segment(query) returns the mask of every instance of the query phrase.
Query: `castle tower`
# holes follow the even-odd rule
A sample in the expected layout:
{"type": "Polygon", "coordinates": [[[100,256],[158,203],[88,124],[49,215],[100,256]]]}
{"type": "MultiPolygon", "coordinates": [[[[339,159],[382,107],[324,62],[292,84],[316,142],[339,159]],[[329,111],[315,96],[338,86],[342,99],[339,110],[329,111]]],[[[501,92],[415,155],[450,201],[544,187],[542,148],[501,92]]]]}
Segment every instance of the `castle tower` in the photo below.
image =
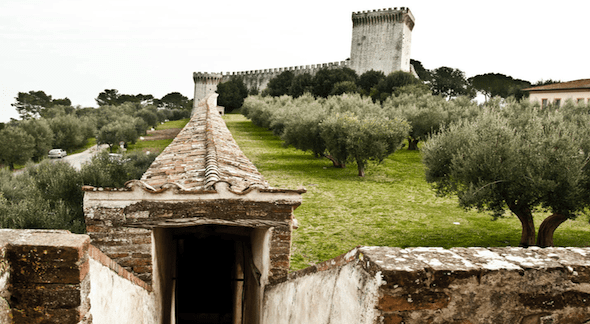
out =
{"type": "Polygon", "coordinates": [[[218,73],[211,73],[193,72],[193,79],[195,84],[194,97],[194,106],[198,105],[199,101],[205,98],[210,94],[215,93],[217,89],[217,85],[221,82],[223,78],[222,74],[218,73]]]}
{"type": "Polygon", "coordinates": [[[400,70],[411,73],[410,60],[411,36],[415,21],[412,14],[408,8],[401,7],[398,11],[398,8],[358,12],[352,13],[353,29],[351,47],[351,68],[356,71],[359,75],[372,69],[378,71],[383,71],[386,75],[392,72],[400,70]]]}

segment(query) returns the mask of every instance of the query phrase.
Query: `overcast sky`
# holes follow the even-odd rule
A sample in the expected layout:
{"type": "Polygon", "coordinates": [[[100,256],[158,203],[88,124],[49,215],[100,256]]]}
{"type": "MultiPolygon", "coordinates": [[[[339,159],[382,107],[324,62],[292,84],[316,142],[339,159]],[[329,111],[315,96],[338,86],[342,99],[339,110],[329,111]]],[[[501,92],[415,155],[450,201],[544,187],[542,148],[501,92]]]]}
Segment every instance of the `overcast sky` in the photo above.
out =
{"type": "Polygon", "coordinates": [[[543,79],[567,81],[590,78],[590,62],[588,58],[588,41],[590,1],[568,0],[549,2],[513,0],[507,1],[358,0],[238,1],[231,0],[195,1],[102,0],[98,1],[58,0],[0,0],[0,122],[19,117],[11,105],[18,92],[43,90],[54,98],[68,97],[74,106],[95,107],[97,95],[105,89],[116,89],[125,94],[151,94],[159,98],[170,92],[180,92],[189,98],[193,96],[192,72],[230,72],[334,62],[349,59],[352,33],[351,13],[357,11],[409,6],[416,20],[412,36],[411,58],[421,61],[427,70],[445,66],[462,70],[468,77],[489,72],[500,73],[533,82],[543,79]]]}

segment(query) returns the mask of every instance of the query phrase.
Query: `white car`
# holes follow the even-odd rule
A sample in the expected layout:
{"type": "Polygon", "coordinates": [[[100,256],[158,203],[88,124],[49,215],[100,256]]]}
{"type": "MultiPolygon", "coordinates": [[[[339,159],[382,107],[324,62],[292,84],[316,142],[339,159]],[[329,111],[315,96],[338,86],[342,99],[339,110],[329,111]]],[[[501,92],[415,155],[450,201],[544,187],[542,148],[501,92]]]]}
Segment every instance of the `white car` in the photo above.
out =
{"type": "Polygon", "coordinates": [[[62,158],[66,156],[67,154],[65,150],[59,149],[53,149],[49,151],[48,156],[50,158],[62,158]]]}

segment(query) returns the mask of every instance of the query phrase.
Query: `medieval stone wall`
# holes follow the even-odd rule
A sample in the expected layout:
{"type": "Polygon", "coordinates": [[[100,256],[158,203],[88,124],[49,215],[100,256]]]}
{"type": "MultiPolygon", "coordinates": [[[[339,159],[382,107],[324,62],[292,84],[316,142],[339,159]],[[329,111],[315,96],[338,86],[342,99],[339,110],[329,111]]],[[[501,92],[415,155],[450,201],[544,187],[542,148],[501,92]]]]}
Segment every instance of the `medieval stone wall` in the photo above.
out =
{"type": "Polygon", "coordinates": [[[577,324],[590,323],[590,248],[455,248],[448,250],[440,248],[420,248],[360,247],[340,257],[291,274],[289,281],[265,288],[264,323],[356,323],[421,324],[425,323],[480,324],[514,323],[519,324],[577,324]]]}
{"type": "Polygon", "coordinates": [[[333,62],[320,64],[279,68],[247,71],[220,73],[207,73],[197,72],[193,73],[193,78],[195,85],[195,105],[210,94],[215,92],[219,83],[228,81],[236,77],[240,77],[249,91],[261,91],[267,88],[268,82],[273,78],[286,71],[291,71],[294,75],[298,75],[308,73],[313,76],[322,68],[332,69],[337,68],[350,67],[350,61],[343,61],[339,62],[333,62]]]}

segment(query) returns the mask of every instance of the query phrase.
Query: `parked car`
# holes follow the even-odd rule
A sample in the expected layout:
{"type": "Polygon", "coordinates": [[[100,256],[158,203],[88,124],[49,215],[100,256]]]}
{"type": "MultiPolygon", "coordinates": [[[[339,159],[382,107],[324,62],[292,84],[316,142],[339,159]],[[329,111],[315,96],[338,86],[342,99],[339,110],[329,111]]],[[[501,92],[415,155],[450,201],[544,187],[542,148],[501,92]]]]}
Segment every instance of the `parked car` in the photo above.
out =
{"type": "Polygon", "coordinates": [[[50,158],[62,158],[66,156],[67,154],[65,150],[59,149],[53,149],[49,151],[48,156],[50,158]]]}

